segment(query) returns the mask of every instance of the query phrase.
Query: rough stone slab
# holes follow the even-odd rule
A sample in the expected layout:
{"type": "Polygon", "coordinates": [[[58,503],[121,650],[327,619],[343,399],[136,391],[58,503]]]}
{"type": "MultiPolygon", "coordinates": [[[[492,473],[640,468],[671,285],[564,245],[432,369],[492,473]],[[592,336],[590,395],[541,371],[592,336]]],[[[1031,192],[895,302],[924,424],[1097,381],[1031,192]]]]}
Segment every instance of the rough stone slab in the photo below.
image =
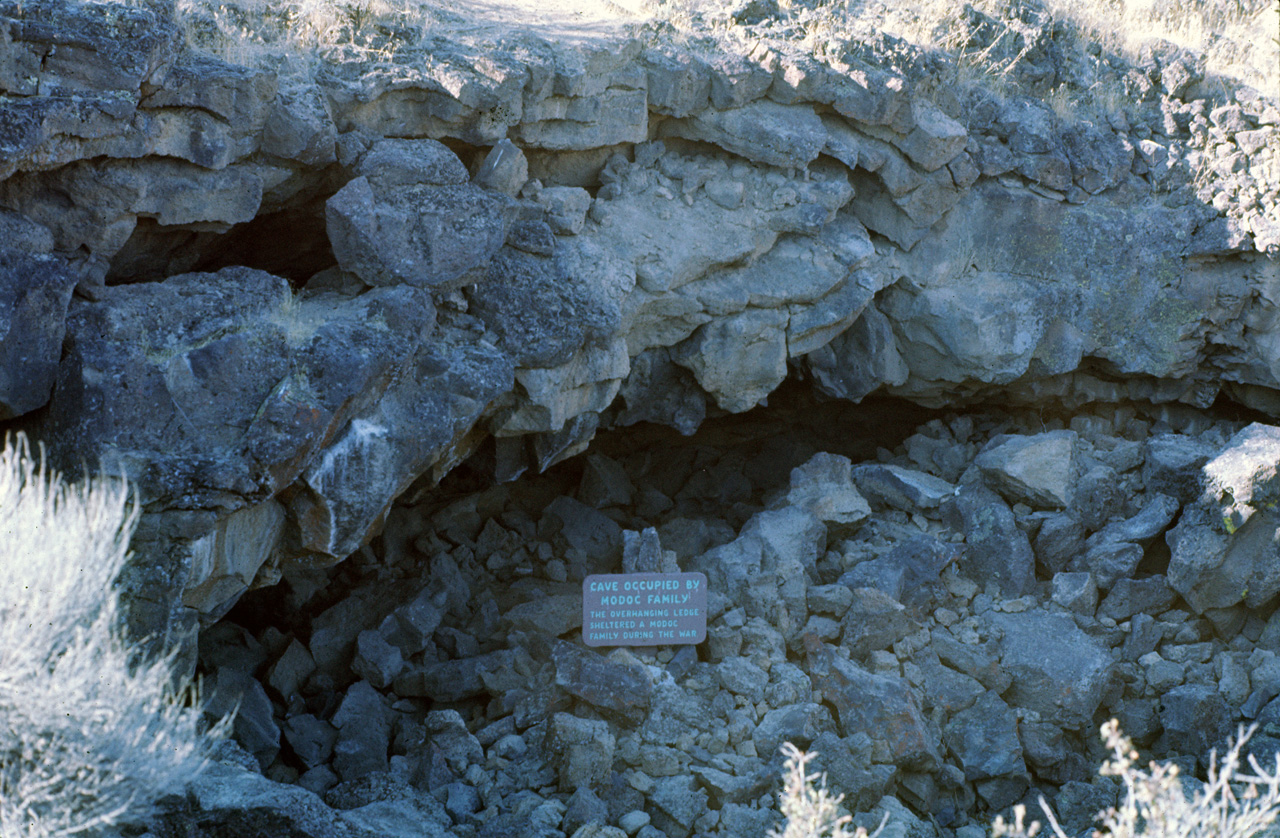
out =
{"type": "Polygon", "coordinates": [[[503,616],[516,630],[541,632],[553,637],[563,635],[582,626],[582,596],[578,594],[543,596],[515,606],[505,612],[503,616]]]}
{"type": "Polygon", "coordinates": [[[1161,697],[1160,721],[1170,746],[1187,755],[1194,755],[1205,761],[1211,748],[1217,750],[1220,755],[1225,749],[1225,741],[1230,729],[1232,716],[1223,699],[1212,685],[1188,684],[1172,688],[1161,697]]]}
{"type": "Polygon", "coordinates": [[[321,89],[307,77],[281,79],[281,89],[268,114],[263,126],[260,147],[266,154],[300,163],[306,166],[324,166],[337,161],[336,131],[321,89]]]}
{"type": "Polygon", "coordinates": [[[1176,497],[1181,503],[1189,503],[1201,494],[1201,469],[1215,453],[1212,447],[1195,438],[1179,434],[1163,434],[1150,437],[1144,442],[1144,459],[1142,471],[1142,478],[1149,491],[1161,492],[1176,497]]]}
{"type": "MultiPolygon", "coordinates": [[[[191,795],[200,819],[216,822],[224,821],[236,824],[238,829],[253,834],[291,834],[329,838],[374,838],[386,833],[367,830],[344,819],[343,814],[330,808],[313,792],[298,786],[273,782],[259,773],[225,763],[215,762],[192,782],[191,795]]],[[[189,823],[190,814],[184,812],[164,813],[163,819],[178,826],[189,823]]]]}
{"type": "Polygon", "coordinates": [[[879,503],[909,511],[917,509],[936,509],[947,499],[955,496],[956,486],[928,473],[891,464],[859,464],[853,471],[853,479],[863,493],[879,503]]]}
{"type": "Polygon", "coordinates": [[[1130,542],[1102,541],[1088,547],[1084,562],[1102,590],[1109,590],[1118,580],[1131,578],[1136,570],[1143,557],[1143,549],[1138,545],[1130,542]]]}
{"type": "Polygon", "coordinates": [[[307,768],[312,768],[329,762],[339,733],[331,724],[310,714],[299,714],[286,720],[283,727],[283,734],[291,749],[307,768]]]}
{"type": "Polygon", "coordinates": [[[527,146],[559,151],[592,149],[622,143],[638,143],[648,139],[648,102],[645,90],[619,86],[608,88],[595,95],[581,96],[552,96],[526,107],[523,120],[517,127],[512,138],[527,146]]]}
{"type": "Polygon", "coordinates": [[[370,179],[362,175],[349,182],[326,202],[326,229],[339,265],[373,286],[403,284],[426,288],[450,288],[474,278],[505,242],[508,220],[508,200],[469,184],[442,186],[411,184],[376,189],[370,179]]]}
{"type": "Polygon", "coordinates": [[[1018,717],[1014,710],[994,693],[985,691],[970,707],[955,714],[945,728],[944,739],[950,751],[956,756],[964,770],[966,780],[975,781],[1011,775],[1023,775],[1026,771],[1018,730],[1018,717]]]}
{"type": "Polygon", "coordinates": [[[803,168],[816,158],[826,144],[827,136],[820,119],[809,105],[783,105],[769,101],[756,101],[731,110],[706,110],[679,121],[664,123],[663,129],[668,135],[715,143],[725,149],[755,162],[786,168],[803,168]]]}
{"type": "Polygon", "coordinates": [[[552,648],[552,658],[556,668],[556,683],[571,694],[596,707],[601,712],[631,724],[637,723],[643,719],[652,700],[653,684],[646,674],[633,668],[613,663],[602,656],[562,641],[557,641],[552,648]]]}
{"type": "Polygon", "coordinates": [[[1186,510],[1179,522],[1166,536],[1171,552],[1168,574],[1169,583],[1198,614],[1210,609],[1230,607],[1242,603],[1250,607],[1259,607],[1280,591],[1280,547],[1275,536],[1280,529],[1280,516],[1269,510],[1257,511],[1238,529],[1228,532],[1228,520],[1219,516],[1220,508],[1216,503],[1208,510],[1199,504],[1186,510]]]}
{"type": "Polygon", "coordinates": [[[1168,495],[1157,493],[1152,495],[1137,514],[1123,521],[1119,521],[1108,525],[1088,539],[1088,544],[1110,541],[1130,541],[1144,546],[1148,545],[1165,531],[1178,513],[1180,505],[1176,499],[1168,495]]]}
{"type": "Polygon", "coordinates": [[[896,386],[906,382],[910,371],[898,351],[891,321],[873,304],[869,304],[852,326],[825,346],[807,355],[807,361],[818,388],[829,395],[857,403],[883,385],[896,386]]]}
{"type": "Polygon", "coordinates": [[[841,644],[847,646],[856,658],[864,660],[874,651],[887,649],[908,635],[917,631],[922,627],[907,612],[904,606],[882,591],[875,588],[859,587],[853,589],[853,603],[842,622],[841,644]]]}
{"type": "Polygon", "coordinates": [[[276,74],[265,70],[232,64],[212,56],[187,51],[170,69],[164,79],[164,83],[141,100],[140,106],[149,109],[180,107],[197,108],[212,113],[246,133],[260,130],[265,123],[278,88],[276,74]]]}
{"type": "Polygon", "coordinates": [[[675,117],[684,117],[705,110],[709,103],[712,87],[712,70],[700,57],[692,55],[679,55],[658,49],[649,49],[642,55],[647,77],[648,108],[675,117]]]}
{"type": "Polygon", "coordinates": [[[964,150],[968,136],[965,127],[940,110],[937,106],[923,98],[914,98],[910,105],[916,126],[903,139],[896,139],[894,144],[923,169],[930,172],[937,170],[948,163],[964,150]]]}
{"type": "Polygon", "coordinates": [[[556,713],[550,721],[547,730],[547,744],[553,762],[557,763],[561,786],[565,788],[580,788],[593,786],[605,780],[612,768],[614,756],[615,738],[610,732],[608,724],[602,720],[583,719],[567,713],[556,713]]]}
{"type": "Polygon", "coordinates": [[[1205,492],[1223,506],[1224,515],[1235,515],[1243,519],[1248,517],[1248,509],[1273,508],[1280,500],[1280,427],[1254,422],[1232,437],[1225,447],[1203,466],[1205,492]]]}
{"type": "Polygon", "coordinates": [[[513,653],[506,648],[478,656],[439,662],[413,669],[396,679],[394,689],[397,695],[413,697],[426,696],[438,701],[457,701],[483,694],[487,689],[484,679],[485,674],[508,671],[513,664],[513,653]]]}
{"type": "Polygon", "coordinates": [[[907,104],[906,84],[904,79],[875,68],[866,67],[852,69],[837,76],[832,87],[833,107],[840,114],[854,121],[874,125],[888,125],[896,121],[900,112],[907,104]]]}
{"type": "Polygon", "coordinates": [[[52,256],[5,249],[0,251],[0,419],[11,419],[41,407],[50,397],[57,375],[58,362],[62,353],[66,314],[77,279],[62,260],[52,256]]]}
{"type": "Polygon", "coordinates": [[[896,677],[874,674],[840,657],[810,634],[805,639],[809,673],[815,685],[837,709],[841,728],[847,737],[862,732],[884,747],[889,761],[909,769],[930,770],[942,760],[937,748],[938,732],[929,730],[915,694],[906,682],[896,677]]]}
{"type": "Polygon", "coordinates": [[[803,465],[792,470],[787,498],[788,505],[807,509],[826,525],[830,535],[833,527],[839,532],[853,532],[872,514],[870,507],[854,485],[851,471],[852,465],[847,457],[826,453],[818,453],[803,465]]]}
{"type": "Polygon", "coordinates": [[[954,498],[949,500],[942,510],[945,519],[965,534],[965,553],[959,564],[961,573],[982,585],[994,581],[1005,596],[1021,596],[1031,592],[1035,584],[1033,552],[1026,535],[1016,525],[1012,511],[1000,496],[979,483],[963,485],[954,498]]]}
{"type": "Polygon", "coordinates": [[[1012,690],[1004,695],[1012,705],[1037,711],[1042,719],[1072,730],[1079,730],[1090,726],[1110,676],[1112,660],[1106,648],[1080,630],[1068,615],[1030,611],[1021,613],[992,613],[991,623],[1005,633],[1000,643],[1000,666],[1012,676],[1012,690]]]}
{"type": "Polygon", "coordinates": [[[700,385],[722,409],[732,413],[741,413],[754,407],[778,386],[786,378],[788,357],[785,330],[789,318],[787,312],[768,309],[748,309],[738,314],[714,320],[702,326],[687,340],[673,350],[673,359],[691,371],[700,385]]]}
{"type": "Polygon", "coordinates": [[[851,181],[858,196],[852,204],[852,211],[861,223],[868,229],[884,236],[903,249],[909,251],[928,233],[929,225],[921,225],[899,206],[897,201],[879,178],[859,170],[852,176],[851,181]]]}
{"type": "MultiPolygon", "coordinates": [[[[400,187],[423,186],[453,186],[465,184],[469,178],[466,168],[457,155],[441,142],[430,139],[413,139],[386,138],[377,140],[361,158],[355,173],[367,179],[372,189],[379,194],[400,187]]],[[[477,177],[478,183],[485,171],[483,166],[477,177]]],[[[496,148],[506,148],[500,144],[496,148]]]]}
{"type": "Polygon", "coordinates": [[[752,734],[752,741],[761,757],[770,758],[778,754],[782,744],[788,742],[805,749],[823,733],[833,731],[835,726],[828,710],[821,705],[807,702],[787,706],[775,707],[763,715],[752,734]]]}
{"type": "Polygon", "coordinates": [[[116,8],[54,0],[37,4],[19,4],[16,9],[14,33],[20,48],[15,51],[20,61],[25,51],[33,60],[23,68],[38,82],[36,89],[21,91],[24,96],[54,89],[66,94],[125,91],[136,92],[153,77],[159,80],[178,57],[182,44],[181,31],[172,19],[156,9],[131,7],[116,8]]]}
{"type": "Polygon", "coordinates": [[[280,698],[287,702],[298,692],[300,687],[315,670],[315,662],[304,644],[294,637],[285,650],[266,673],[266,680],[280,698]]]}
{"type": "Polygon", "coordinates": [[[1023,501],[1036,508],[1061,509],[1071,505],[1077,466],[1078,436],[1075,431],[1061,430],[1027,436],[1017,435],[1002,435],[992,440],[974,461],[997,490],[1011,501],[1023,501]]]}
{"type": "Polygon", "coordinates": [[[1154,615],[1162,613],[1175,605],[1176,597],[1164,576],[1152,576],[1141,579],[1121,579],[1116,582],[1101,603],[1098,612],[1100,616],[1110,617],[1118,622],[1123,621],[1140,614],[1154,615]]]}

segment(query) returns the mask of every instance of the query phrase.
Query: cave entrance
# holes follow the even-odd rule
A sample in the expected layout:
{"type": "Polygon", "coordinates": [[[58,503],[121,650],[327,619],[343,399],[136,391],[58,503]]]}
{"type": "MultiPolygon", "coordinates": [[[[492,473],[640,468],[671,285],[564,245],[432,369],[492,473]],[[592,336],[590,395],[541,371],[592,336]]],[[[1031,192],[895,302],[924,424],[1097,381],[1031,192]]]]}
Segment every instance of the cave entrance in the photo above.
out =
{"type": "MultiPolygon", "coordinates": [[[[1199,614],[1169,585],[1166,536],[1191,498],[1176,496],[1198,453],[1220,450],[1244,424],[1228,412],[1107,405],[1063,415],[986,405],[965,412],[928,410],[899,400],[823,401],[804,383],[791,380],[750,413],[709,418],[693,436],[645,424],[600,433],[585,453],[509,483],[494,482],[492,453],[482,450],[429,491],[407,493],[371,545],[330,570],[287,574],[282,585],[250,592],[200,640],[205,676],[241,690],[240,742],[271,778],[312,788],[334,805],[362,799],[373,776],[432,799],[457,835],[482,835],[535,818],[567,836],[586,823],[649,823],[654,835],[763,835],[774,815],[783,740],[812,749],[853,812],[883,808],[941,838],[1048,795],[1069,829],[1085,829],[1120,789],[1095,771],[1104,758],[1097,727],[1113,716],[1143,749],[1194,774],[1242,712],[1280,721],[1280,705],[1250,682],[1275,669],[1280,623],[1270,603],[1199,614]],[[708,638],[698,645],[587,650],[581,639],[582,579],[652,558],[655,542],[663,560],[709,575],[708,638]]],[[[1254,739],[1261,759],[1280,749],[1280,736],[1254,739]]]]}

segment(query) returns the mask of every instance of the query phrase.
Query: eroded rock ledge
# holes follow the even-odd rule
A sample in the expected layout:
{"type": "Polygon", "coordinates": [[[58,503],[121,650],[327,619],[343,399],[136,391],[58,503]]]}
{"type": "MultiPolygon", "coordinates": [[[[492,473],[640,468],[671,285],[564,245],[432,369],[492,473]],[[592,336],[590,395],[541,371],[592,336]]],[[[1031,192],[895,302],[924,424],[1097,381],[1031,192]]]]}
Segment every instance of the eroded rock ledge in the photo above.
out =
{"type": "Polygon", "coordinates": [[[930,61],[879,63],[875,46],[832,43],[817,57],[764,34],[743,50],[678,44],[653,30],[566,42],[519,34],[491,41],[459,35],[371,53],[337,47],[313,59],[281,54],[244,67],[199,51],[216,17],[187,19],[192,44],[162,7],[5,3],[3,166],[4,292],[11,301],[0,412],[47,442],[64,463],[115,458],[137,483],[147,510],[129,589],[144,633],[180,635],[224,613],[248,587],[273,583],[283,571],[334,564],[371,539],[402,492],[432,483],[492,439],[494,476],[506,480],[582,452],[598,430],[647,420],[693,432],[709,413],[749,411],[792,374],[837,399],[888,393],[934,407],[990,399],[1071,407],[1098,402],[1211,404],[1221,393],[1264,412],[1276,408],[1277,192],[1277,103],[1253,90],[1215,100],[1187,57],[1168,54],[1137,71],[1130,104],[1107,121],[1065,120],[1032,95],[940,90],[930,61]]]}

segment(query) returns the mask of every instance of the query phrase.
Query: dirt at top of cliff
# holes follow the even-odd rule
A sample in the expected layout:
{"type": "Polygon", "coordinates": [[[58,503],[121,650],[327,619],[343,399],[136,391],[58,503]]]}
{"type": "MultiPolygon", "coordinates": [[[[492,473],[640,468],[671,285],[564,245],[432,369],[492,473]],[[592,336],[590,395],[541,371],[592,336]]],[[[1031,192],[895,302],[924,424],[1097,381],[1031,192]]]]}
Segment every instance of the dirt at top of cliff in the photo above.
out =
{"type": "Polygon", "coordinates": [[[238,61],[315,49],[331,60],[381,62],[404,60],[425,44],[495,45],[532,38],[554,44],[606,47],[620,39],[637,38],[650,44],[702,53],[805,52],[821,60],[859,58],[915,78],[938,76],[939,63],[952,65],[962,77],[948,76],[943,83],[976,82],[995,89],[1026,88],[1034,95],[1056,94],[1066,107],[1101,99],[1104,106],[1131,95],[1120,80],[1129,69],[1151,70],[1182,62],[1195,76],[1228,90],[1246,85],[1269,97],[1280,91],[1280,6],[1273,0],[982,0],[962,3],[870,0],[287,0],[273,3],[266,0],[176,0],[190,42],[238,61]]]}

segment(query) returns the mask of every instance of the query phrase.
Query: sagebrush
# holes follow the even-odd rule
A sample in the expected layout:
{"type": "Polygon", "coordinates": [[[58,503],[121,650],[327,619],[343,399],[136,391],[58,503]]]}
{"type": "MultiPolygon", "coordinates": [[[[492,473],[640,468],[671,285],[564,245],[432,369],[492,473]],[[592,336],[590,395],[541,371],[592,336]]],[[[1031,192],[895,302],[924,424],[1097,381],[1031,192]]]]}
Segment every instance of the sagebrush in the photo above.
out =
{"type": "Polygon", "coordinates": [[[114,585],[127,557],[128,543],[138,511],[123,480],[97,479],[70,486],[32,454],[24,437],[6,439],[0,458],[0,834],[6,838],[55,838],[80,834],[139,816],[159,795],[193,777],[205,764],[207,745],[222,729],[202,735],[197,726],[198,712],[188,687],[174,688],[167,659],[130,663],[130,651],[120,631],[120,606],[114,585]]]}
{"type": "MultiPolygon", "coordinates": [[[[1242,750],[1257,726],[1239,732],[1220,762],[1215,751],[1211,756],[1206,781],[1183,779],[1176,764],[1151,762],[1144,768],[1137,763],[1138,755],[1114,719],[1103,726],[1100,733],[1112,755],[1100,768],[1100,775],[1118,777],[1124,786],[1119,804],[1097,814],[1100,828],[1092,833],[1099,838],[1254,838],[1275,823],[1280,812],[1280,753],[1272,770],[1264,769],[1252,755],[1246,760],[1251,774],[1242,771],[1242,750]]],[[[771,831],[770,838],[868,838],[865,828],[851,834],[847,828],[852,818],[839,807],[843,796],[833,796],[827,791],[824,776],[807,773],[807,763],[814,757],[787,743],[782,747],[786,760],[779,808],[785,819],[784,828],[771,831]]],[[[1012,822],[997,816],[991,828],[993,838],[1036,838],[1042,827],[1038,821],[1027,822],[1025,807],[1016,805],[1012,822]]],[[[1054,838],[1068,838],[1044,797],[1039,801],[1054,838]]],[[[880,834],[884,821],[870,838],[880,834]]]]}
{"type": "MultiPolygon", "coordinates": [[[[1271,772],[1264,769],[1252,755],[1247,761],[1252,774],[1241,772],[1241,751],[1255,728],[1241,729],[1219,763],[1216,751],[1212,753],[1206,781],[1183,780],[1176,764],[1151,762],[1144,768],[1137,763],[1138,755],[1113,718],[1100,731],[1112,756],[1099,770],[1101,775],[1119,777],[1124,785],[1119,803],[1097,815],[1102,828],[1094,833],[1101,838],[1132,838],[1139,835],[1154,838],[1252,838],[1274,823],[1280,811],[1280,754],[1271,772]]],[[[997,818],[993,830],[994,838],[1034,838],[1040,828],[1038,821],[1026,825],[1023,807],[1016,807],[1013,824],[997,818]]],[[[1044,798],[1039,801],[1055,838],[1068,838],[1044,798]]]]}

